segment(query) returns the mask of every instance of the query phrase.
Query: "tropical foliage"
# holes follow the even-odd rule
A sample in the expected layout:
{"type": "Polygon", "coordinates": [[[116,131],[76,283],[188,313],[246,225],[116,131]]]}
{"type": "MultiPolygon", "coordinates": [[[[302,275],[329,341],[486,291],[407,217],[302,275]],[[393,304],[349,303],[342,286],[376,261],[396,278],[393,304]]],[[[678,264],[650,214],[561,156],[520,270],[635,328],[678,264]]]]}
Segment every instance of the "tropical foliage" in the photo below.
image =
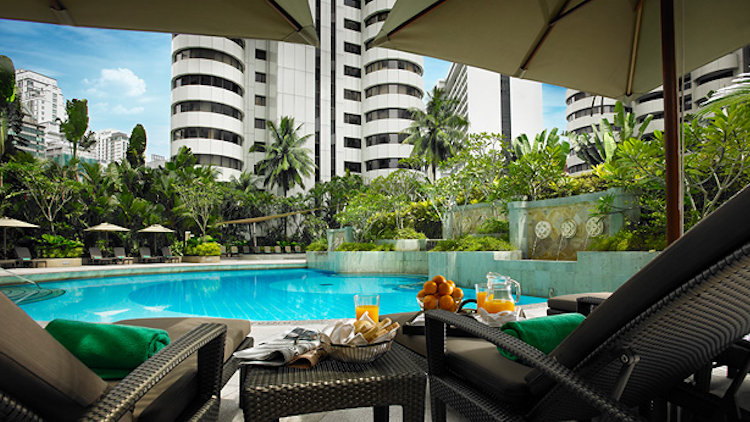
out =
{"type": "MultiPolygon", "coordinates": [[[[300,136],[301,124],[295,128],[295,122],[293,117],[284,116],[278,125],[271,121],[267,121],[267,126],[273,137],[273,142],[267,149],[265,158],[258,163],[257,171],[264,176],[264,183],[268,188],[277,187],[281,188],[283,196],[286,196],[288,191],[297,185],[305,188],[302,177],[310,177],[315,168],[314,162],[310,156],[311,152],[303,146],[311,134],[300,136]]],[[[258,148],[255,144],[250,150],[255,152],[258,148]]]]}
{"type": "Polygon", "coordinates": [[[74,99],[66,101],[66,106],[65,110],[67,115],[66,120],[57,119],[61,131],[73,148],[73,160],[77,158],[78,149],[88,150],[97,142],[92,131],[87,131],[89,123],[87,100],[82,100],[74,99]]]}

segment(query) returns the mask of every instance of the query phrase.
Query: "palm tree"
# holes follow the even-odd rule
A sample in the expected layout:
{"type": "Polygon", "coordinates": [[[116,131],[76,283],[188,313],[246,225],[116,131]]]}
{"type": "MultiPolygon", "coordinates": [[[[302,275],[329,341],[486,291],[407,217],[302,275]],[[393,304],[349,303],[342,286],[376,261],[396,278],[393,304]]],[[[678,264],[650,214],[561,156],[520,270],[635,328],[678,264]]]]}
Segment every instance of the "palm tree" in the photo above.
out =
{"type": "MultiPolygon", "coordinates": [[[[275,186],[281,187],[284,197],[291,188],[299,184],[304,188],[302,176],[309,178],[316,166],[310,156],[310,150],[302,147],[311,134],[303,136],[298,135],[302,125],[295,127],[294,117],[283,116],[278,127],[271,120],[267,121],[267,125],[273,136],[275,142],[266,150],[266,157],[258,163],[257,172],[264,176],[264,184],[269,188],[275,186]]],[[[249,150],[253,152],[258,150],[255,145],[249,150]]]]}
{"type": "Polygon", "coordinates": [[[461,141],[465,136],[465,131],[469,124],[465,117],[455,112],[456,99],[448,98],[444,90],[435,86],[424,111],[417,108],[410,109],[414,122],[403,132],[409,135],[403,142],[414,146],[410,157],[421,157],[424,163],[430,167],[432,181],[436,180],[436,168],[439,163],[454,155],[461,141]]]}

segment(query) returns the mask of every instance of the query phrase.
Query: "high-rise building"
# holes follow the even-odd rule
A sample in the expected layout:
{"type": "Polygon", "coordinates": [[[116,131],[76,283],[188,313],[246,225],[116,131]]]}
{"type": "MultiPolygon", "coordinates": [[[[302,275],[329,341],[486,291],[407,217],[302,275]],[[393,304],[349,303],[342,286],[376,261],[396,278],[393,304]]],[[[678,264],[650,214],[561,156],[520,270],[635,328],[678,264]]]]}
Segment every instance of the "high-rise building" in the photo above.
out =
{"type": "Polygon", "coordinates": [[[14,140],[14,145],[17,149],[29,153],[38,158],[43,158],[45,155],[44,130],[44,126],[37,123],[26,106],[21,105],[22,116],[22,123],[20,133],[17,134],[10,128],[10,134],[23,139],[19,140],[14,140]]]}
{"type": "Polygon", "coordinates": [[[125,158],[127,149],[129,142],[129,136],[125,133],[113,129],[109,129],[95,132],[95,137],[97,141],[93,151],[95,159],[105,166],[113,162],[122,162],[125,158]]]}
{"type": "Polygon", "coordinates": [[[66,116],[65,109],[65,100],[55,79],[30,70],[22,69],[16,69],[16,83],[22,106],[27,110],[32,120],[43,127],[44,135],[44,146],[60,144],[64,139],[60,133],[58,119],[64,120],[66,116]]]}
{"type": "Polygon", "coordinates": [[[398,160],[409,156],[412,146],[403,144],[400,132],[411,124],[409,107],[423,107],[422,57],[407,53],[372,47],[372,43],[395,0],[316,0],[311,4],[320,41],[320,48],[280,42],[175,34],[172,41],[172,91],[171,156],[175,155],[181,146],[188,146],[201,164],[211,164],[220,170],[222,179],[238,177],[242,171],[253,172],[257,163],[265,157],[262,150],[273,141],[265,125],[268,120],[278,123],[282,116],[292,116],[302,135],[311,135],[306,142],[316,166],[314,175],[303,180],[306,188],[347,171],[362,175],[366,181],[388,173],[399,167],[398,160]],[[248,152],[252,145],[258,145],[261,152],[248,152]]]}
{"type": "Polygon", "coordinates": [[[155,154],[151,154],[151,156],[150,160],[146,162],[146,167],[154,169],[165,166],[167,160],[165,156],[155,154]]]}
{"type": "Polygon", "coordinates": [[[469,124],[468,133],[499,133],[509,140],[521,134],[528,134],[530,138],[543,130],[542,84],[538,82],[518,79],[490,71],[461,64],[453,63],[446,78],[438,83],[445,91],[448,96],[457,100],[456,111],[467,117],[469,124]]]}
{"type": "MultiPolygon", "coordinates": [[[[684,103],[684,114],[694,113],[707,99],[709,93],[727,85],[740,73],[750,72],[750,46],[746,46],[696,69],[684,75],[677,83],[682,85],[678,100],[681,110],[684,103]]],[[[592,133],[592,124],[599,124],[602,118],[607,118],[612,124],[616,100],[610,98],[593,95],[585,92],[567,89],[566,96],[567,131],[573,134],[592,133]]],[[[655,130],[664,131],[664,123],[663,88],[661,86],[625,104],[625,109],[635,115],[637,123],[642,123],[649,114],[654,117],[646,129],[646,134],[651,135],[655,130]]],[[[569,172],[575,173],[587,170],[591,167],[574,155],[570,155],[567,161],[569,172]]]]}

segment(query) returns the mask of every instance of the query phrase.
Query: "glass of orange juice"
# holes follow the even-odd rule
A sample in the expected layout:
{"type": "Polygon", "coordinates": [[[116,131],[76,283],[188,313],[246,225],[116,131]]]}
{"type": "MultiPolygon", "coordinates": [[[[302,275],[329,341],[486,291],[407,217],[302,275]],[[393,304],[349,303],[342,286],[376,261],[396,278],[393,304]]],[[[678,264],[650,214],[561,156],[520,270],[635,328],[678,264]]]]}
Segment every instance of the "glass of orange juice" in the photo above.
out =
{"type": "Polygon", "coordinates": [[[354,295],[355,309],[356,315],[356,319],[359,320],[364,313],[367,312],[369,316],[375,323],[379,322],[379,303],[380,295],[354,295]]]}
{"type": "Polygon", "coordinates": [[[483,308],[488,294],[488,287],[486,283],[482,284],[475,284],[475,288],[477,304],[477,311],[479,308],[483,308]]]}

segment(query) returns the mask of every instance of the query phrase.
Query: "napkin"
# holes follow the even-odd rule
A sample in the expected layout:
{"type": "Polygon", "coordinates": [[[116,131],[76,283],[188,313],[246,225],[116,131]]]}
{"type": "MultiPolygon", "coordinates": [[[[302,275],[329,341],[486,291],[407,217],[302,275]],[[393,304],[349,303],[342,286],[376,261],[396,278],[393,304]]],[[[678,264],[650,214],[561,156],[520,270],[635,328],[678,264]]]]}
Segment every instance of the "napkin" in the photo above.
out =
{"type": "Polygon", "coordinates": [[[500,327],[507,322],[517,321],[525,318],[521,309],[517,307],[514,311],[504,311],[496,313],[489,313],[483,308],[479,308],[476,315],[476,319],[480,322],[492,327],[500,327]]]}

